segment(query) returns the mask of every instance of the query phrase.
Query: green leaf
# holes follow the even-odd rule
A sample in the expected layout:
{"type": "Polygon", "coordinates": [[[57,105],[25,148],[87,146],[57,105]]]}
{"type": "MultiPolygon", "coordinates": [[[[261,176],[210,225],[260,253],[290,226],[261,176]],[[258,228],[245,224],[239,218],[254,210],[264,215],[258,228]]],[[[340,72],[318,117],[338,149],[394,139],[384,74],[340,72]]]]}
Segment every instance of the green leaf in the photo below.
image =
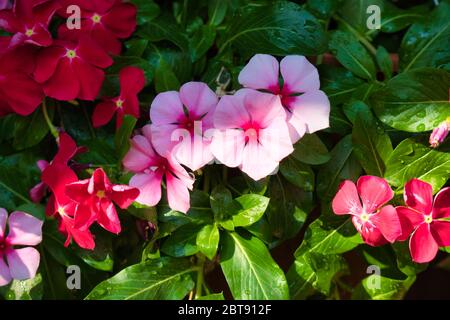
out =
{"type": "Polygon", "coordinates": [[[362,280],[364,281],[356,288],[352,296],[352,299],[363,300],[369,299],[372,300],[401,300],[415,281],[415,277],[409,277],[403,280],[399,279],[393,279],[379,275],[373,274],[362,280]]]}
{"type": "Polygon", "coordinates": [[[196,239],[196,244],[199,250],[207,257],[212,260],[216,254],[218,247],[220,236],[219,231],[216,224],[211,225],[205,225],[198,233],[196,239]]]}
{"type": "Polygon", "coordinates": [[[354,153],[367,174],[381,177],[384,175],[385,167],[385,162],[391,154],[393,150],[390,138],[385,132],[374,116],[369,108],[366,105],[365,108],[360,110],[357,115],[352,134],[353,148],[354,153]]]}
{"type": "Polygon", "coordinates": [[[43,221],[45,221],[46,216],[45,212],[45,208],[42,204],[30,203],[26,203],[14,209],[17,211],[21,211],[29,214],[43,221]]]}
{"type": "Polygon", "coordinates": [[[433,186],[433,191],[436,192],[446,183],[449,177],[450,167],[450,144],[442,145],[440,149],[434,149],[427,146],[427,141],[418,139],[409,138],[401,142],[395,149],[386,164],[386,170],[385,177],[390,184],[397,187],[403,187],[406,182],[413,178],[419,179],[429,183],[433,186]]]}
{"type": "Polygon", "coordinates": [[[227,1],[221,0],[212,0],[208,1],[208,9],[209,25],[215,26],[219,26],[222,22],[224,19],[227,12],[228,5],[227,1]]]}
{"type": "Polygon", "coordinates": [[[340,140],[331,152],[331,160],[320,168],[317,178],[317,195],[324,201],[330,201],[334,196],[341,181],[345,179],[355,180],[359,175],[361,171],[361,168],[353,152],[352,140],[352,136],[349,135],[340,140]]]}
{"type": "Polygon", "coordinates": [[[162,40],[166,40],[171,42],[176,45],[179,49],[183,51],[187,51],[189,47],[187,38],[185,34],[173,18],[169,15],[164,15],[156,18],[143,25],[135,34],[142,38],[153,42],[157,42],[162,40]]]}
{"type": "Polygon", "coordinates": [[[211,294],[204,296],[202,296],[196,299],[197,300],[225,300],[223,293],[214,293],[216,294],[211,294]]]}
{"type": "Polygon", "coordinates": [[[326,35],[322,27],[316,18],[296,4],[291,2],[277,2],[272,5],[257,7],[234,18],[231,22],[222,44],[220,52],[232,44],[243,57],[248,58],[256,52],[277,55],[299,54],[304,55],[315,55],[323,53],[326,49],[326,35]]]}
{"type": "Polygon", "coordinates": [[[209,49],[213,46],[216,36],[216,32],[214,27],[206,25],[199,28],[195,33],[190,42],[190,53],[192,61],[195,62],[205,55],[209,49]]]}
{"type": "Polygon", "coordinates": [[[450,84],[450,75],[447,71],[443,70],[424,68],[400,74],[393,78],[382,88],[373,95],[372,104],[377,115],[382,122],[398,130],[413,132],[421,132],[431,130],[436,127],[448,117],[450,116],[450,111],[448,99],[450,84]]]}
{"type": "Polygon", "coordinates": [[[361,237],[355,228],[351,221],[351,218],[344,218],[335,216],[332,221],[331,218],[321,218],[316,220],[308,226],[302,243],[295,253],[296,258],[300,256],[306,252],[324,254],[340,254],[351,250],[363,242],[361,237]]]}
{"type": "Polygon", "coordinates": [[[341,0],[335,1],[337,0],[308,0],[306,8],[317,16],[322,19],[329,19],[339,6],[339,1],[341,0]]]}
{"type": "Polygon", "coordinates": [[[270,199],[266,197],[260,195],[254,194],[247,194],[239,197],[234,200],[239,204],[239,209],[232,217],[233,223],[235,227],[241,226],[243,227],[248,226],[254,223],[260,219],[263,215],[267,208],[270,199]]]}
{"type": "Polygon", "coordinates": [[[221,260],[220,264],[234,299],[241,300],[266,300],[289,299],[288,287],[284,273],[271,257],[269,252],[264,243],[255,237],[251,236],[243,237],[236,233],[224,233],[221,255],[221,260]]]}
{"type": "Polygon", "coordinates": [[[287,274],[287,280],[289,284],[290,295],[292,299],[304,299],[311,295],[312,292],[318,291],[325,295],[329,295],[333,279],[337,274],[347,270],[348,268],[346,263],[343,257],[338,255],[325,255],[314,253],[309,253],[307,252],[297,257],[287,274]]]}
{"type": "Polygon", "coordinates": [[[97,233],[95,239],[95,246],[94,250],[85,250],[77,247],[74,252],[88,265],[95,269],[103,271],[112,271],[114,266],[113,253],[112,241],[109,235],[97,233]]]}
{"type": "Polygon", "coordinates": [[[128,151],[130,146],[130,142],[129,141],[132,133],[137,121],[137,119],[129,115],[125,115],[121,127],[116,131],[114,142],[119,161],[121,161],[128,151]]]}
{"type": "Polygon", "coordinates": [[[363,45],[359,43],[357,39],[349,33],[341,31],[336,31],[332,33],[329,45],[331,52],[335,55],[337,60],[346,68],[359,77],[370,80],[375,79],[376,71],[375,65],[372,58],[369,53],[363,45]]]}
{"type": "Polygon", "coordinates": [[[177,259],[165,257],[155,260],[151,260],[125,268],[113,277],[97,285],[86,298],[88,300],[180,300],[184,298],[190,290],[194,288],[193,274],[197,271],[197,267],[192,265],[187,259],[177,259]]]}
{"type": "Polygon", "coordinates": [[[280,167],[280,171],[283,176],[291,183],[296,186],[306,191],[312,192],[314,189],[314,181],[315,177],[311,167],[307,165],[300,162],[292,157],[288,157],[281,162],[280,167]]]}
{"type": "Polygon", "coordinates": [[[348,101],[360,85],[364,84],[363,80],[359,78],[354,76],[350,71],[340,67],[331,66],[327,65],[320,65],[318,69],[319,69],[320,78],[321,82],[321,88],[327,95],[331,102],[332,106],[336,106],[344,102],[348,101]]]}
{"type": "Polygon", "coordinates": [[[131,0],[131,2],[135,4],[137,8],[137,21],[138,25],[141,25],[146,23],[152,20],[158,16],[160,12],[160,9],[158,5],[153,2],[153,0],[131,0]]]}
{"type": "Polygon", "coordinates": [[[189,224],[179,228],[172,233],[164,242],[161,248],[161,251],[166,254],[175,257],[181,257],[193,255],[199,251],[199,249],[196,243],[197,234],[201,227],[194,225],[189,224]]]}
{"type": "MultiPolygon", "coordinates": [[[[49,131],[49,129],[47,124],[43,113],[42,108],[38,108],[37,110],[30,115],[26,117],[17,117],[15,123],[14,134],[13,132],[14,138],[13,145],[16,150],[22,150],[36,145],[43,140],[49,131]]],[[[50,120],[54,119],[53,118],[54,112],[54,108],[48,108],[48,112],[50,120]]]]}
{"type": "Polygon", "coordinates": [[[450,3],[445,1],[441,1],[438,7],[430,14],[414,23],[403,38],[399,54],[400,62],[400,70],[405,71],[423,67],[439,67],[449,62],[450,58],[450,52],[448,49],[450,46],[450,3]]]}
{"type": "Polygon", "coordinates": [[[330,159],[330,155],[327,148],[316,134],[306,134],[295,144],[294,149],[292,156],[296,159],[304,163],[312,165],[317,165],[327,163],[330,159]]]}
{"type": "Polygon", "coordinates": [[[176,76],[169,65],[163,60],[161,60],[160,63],[155,72],[155,76],[154,80],[155,84],[155,88],[158,93],[173,90],[179,90],[180,84],[176,76]]]}
{"type": "MultiPolygon", "coordinates": [[[[134,66],[139,68],[143,70],[146,80],[146,84],[150,83],[153,78],[154,74],[154,69],[150,63],[144,59],[140,57],[134,56],[128,55],[130,56],[121,55],[123,56],[118,56],[114,57],[114,63],[108,70],[108,75],[114,75],[118,80],[118,76],[121,69],[127,66],[134,66]]],[[[109,94],[111,92],[106,92],[109,94]]],[[[104,88],[101,89],[104,91],[104,88]]]]}
{"type": "Polygon", "coordinates": [[[393,67],[392,61],[388,51],[384,48],[384,47],[380,46],[377,48],[376,55],[376,60],[379,67],[381,71],[384,75],[385,79],[389,79],[392,77],[393,67]]]}
{"type": "Polygon", "coordinates": [[[211,193],[210,198],[211,209],[213,210],[216,221],[223,221],[228,219],[235,211],[239,209],[239,206],[233,200],[231,192],[226,188],[222,185],[218,185],[213,189],[211,193]]]}

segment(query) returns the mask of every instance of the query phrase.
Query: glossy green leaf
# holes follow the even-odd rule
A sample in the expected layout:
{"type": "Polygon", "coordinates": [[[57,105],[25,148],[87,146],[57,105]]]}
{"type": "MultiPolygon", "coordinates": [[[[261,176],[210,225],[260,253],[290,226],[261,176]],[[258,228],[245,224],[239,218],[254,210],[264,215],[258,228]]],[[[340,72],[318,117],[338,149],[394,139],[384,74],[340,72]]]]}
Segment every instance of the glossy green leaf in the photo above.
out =
{"type": "Polygon", "coordinates": [[[180,300],[184,298],[190,290],[194,287],[193,274],[197,271],[197,267],[192,265],[189,260],[183,259],[175,259],[166,257],[137,264],[124,269],[110,279],[104,281],[95,287],[92,291],[86,298],[88,300],[180,300]]]}
{"type": "Polygon", "coordinates": [[[240,300],[264,300],[289,299],[288,287],[284,273],[271,257],[269,252],[265,245],[258,238],[251,236],[242,236],[236,233],[224,233],[221,255],[221,267],[234,298],[240,300]]]}
{"type": "Polygon", "coordinates": [[[160,63],[155,72],[155,76],[154,80],[155,84],[155,88],[158,93],[168,91],[175,90],[179,90],[180,84],[176,76],[170,66],[163,60],[161,60],[160,63]]]}
{"type": "Polygon", "coordinates": [[[199,28],[196,32],[193,37],[190,41],[190,52],[192,61],[195,62],[199,60],[203,56],[204,56],[214,43],[216,37],[216,33],[215,28],[211,26],[206,25],[199,28]]]}
{"type": "Polygon", "coordinates": [[[429,148],[426,140],[414,139],[409,138],[401,142],[395,149],[386,164],[386,170],[385,177],[390,184],[397,187],[403,188],[404,184],[411,179],[416,178],[430,183],[433,187],[434,192],[437,192],[447,181],[450,175],[450,146],[448,143],[437,149],[429,148]]]}
{"type": "Polygon", "coordinates": [[[312,165],[316,165],[323,164],[330,160],[330,155],[327,148],[316,134],[306,134],[295,144],[294,149],[292,156],[296,159],[304,163],[312,165]]]}
{"type": "Polygon", "coordinates": [[[354,153],[367,174],[382,177],[384,174],[386,161],[393,151],[391,140],[373,115],[370,109],[366,106],[365,108],[360,110],[357,114],[352,134],[353,148],[354,153]]]}
{"type": "Polygon", "coordinates": [[[392,77],[393,69],[393,64],[390,56],[388,51],[384,48],[384,47],[380,46],[377,48],[376,55],[376,61],[380,70],[383,72],[385,79],[389,79],[392,77]]]}
{"type": "Polygon", "coordinates": [[[25,280],[14,280],[10,283],[8,287],[1,287],[0,290],[2,294],[6,300],[41,300],[43,295],[43,289],[42,276],[39,272],[34,278],[25,280]]]}
{"type": "Polygon", "coordinates": [[[352,296],[352,299],[365,300],[401,300],[405,295],[415,280],[415,277],[409,277],[403,280],[399,279],[393,279],[380,275],[372,274],[363,280],[361,284],[356,288],[352,296]]]}
{"type": "Polygon", "coordinates": [[[114,144],[115,142],[115,147],[119,160],[120,160],[125,156],[129,149],[130,145],[130,138],[137,121],[137,119],[129,115],[125,115],[123,119],[121,127],[117,131],[115,135],[114,144]]]}
{"type": "Polygon", "coordinates": [[[322,53],[326,50],[326,36],[322,27],[315,17],[295,3],[289,2],[277,2],[271,5],[258,7],[235,18],[229,28],[221,46],[221,52],[230,45],[234,46],[240,54],[247,58],[251,56],[256,52],[277,55],[299,54],[304,55],[314,55],[322,53]]]}
{"type": "Polygon", "coordinates": [[[211,294],[203,296],[200,297],[195,300],[225,300],[223,293],[214,293],[216,294],[211,294]]]}
{"type": "Polygon", "coordinates": [[[292,157],[288,157],[281,162],[280,167],[280,171],[283,176],[291,183],[296,186],[306,191],[312,192],[314,189],[314,182],[315,178],[314,173],[311,168],[307,165],[300,162],[292,157]]]}
{"type": "Polygon", "coordinates": [[[200,252],[202,252],[207,257],[212,260],[216,254],[218,248],[220,237],[219,231],[217,225],[213,224],[214,225],[206,225],[197,233],[196,240],[196,244],[200,252]]]}
{"type": "Polygon", "coordinates": [[[355,39],[350,33],[340,31],[336,31],[332,33],[329,45],[331,51],[342,65],[359,77],[370,80],[375,78],[376,70],[374,62],[366,48],[355,39]]]}
{"type": "MultiPolygon", "coordinates": [[[[40,106],[37,110],[30,115],[26,117],[17,117],[15,121],[14,138],[13,145],[16,150],[22,150],[34,146],[43,140],[49,131],[42,109],[40,106]]],[[[48,110],[48,114],[50,121],[53,119],[54,109],[49,107],[48,110]]]]}
{"type": "Polygon", "coordinates": [[[217,26],[221,24],[225,17],[227,12],[228,5],[227,1],[221,0],[212,0],[208,1],[208,10],[209,24],[213,26],[217,26]]]}
{"type": "Polygon", "coordinates": [[[396,129],[411,132],[421,132],[431,130],[436,127],[448,117],[450,116],[449,102],[450,74],[443,70],[424,68],[400,74],[393,78],[382,88],[373,95],[371,102],[377,115],[382,122],[396,129]]]}
{"type": "Polygon", "coordinates": [[[439,67],[449,62],[450,58],[450,52],[448,49],[450,46],[450,3],[447,1],[441,1],[438,7],[430,14],[414,23],[403,38],[399,54],[400,60],[400,70],[407,71],[423,67],[439,67]]]}
{"type": "Polygon", "coordinates": [[[166,254],[175,257],[183,257],[192,255],[200,251],[196,243],[197,234],[200,230],[200,226],[188,224],[179,228],[172,233],[164,242],[161,247],[161,251],[166,254]]]}

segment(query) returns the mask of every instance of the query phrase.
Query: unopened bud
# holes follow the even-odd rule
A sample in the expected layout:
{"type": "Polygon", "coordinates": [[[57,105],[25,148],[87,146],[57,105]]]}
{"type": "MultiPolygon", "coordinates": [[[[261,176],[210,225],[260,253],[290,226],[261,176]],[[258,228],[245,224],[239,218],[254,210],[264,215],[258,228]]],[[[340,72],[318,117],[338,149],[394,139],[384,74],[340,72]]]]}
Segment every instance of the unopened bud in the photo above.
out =
{"type": "Polygon", "coordinates": [[[445,139],[449,133],[450,129],[450,117],[449,117],[437,127],[433,130],[430,136],[429,142],[431,146],[431,147],[435,148],[439,146],[445,139]]]}

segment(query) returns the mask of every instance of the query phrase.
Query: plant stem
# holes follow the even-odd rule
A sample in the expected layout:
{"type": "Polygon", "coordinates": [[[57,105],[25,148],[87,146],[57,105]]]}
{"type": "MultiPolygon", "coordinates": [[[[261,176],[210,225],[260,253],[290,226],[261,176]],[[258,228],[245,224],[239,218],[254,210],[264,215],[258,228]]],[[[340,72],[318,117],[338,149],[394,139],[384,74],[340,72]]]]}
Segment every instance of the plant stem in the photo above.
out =
{"type": "Polygon", "coordinates": [[[202,289],[204,281],[204,273],[203,275],[204,269],[205,257],[203,254],[199,254],[198,256],[197,254],[198,259],[198,263],[197,264],[199,268],[199,269],[197,272],[197,277],[195,295],[195,299],[198,299],[202,294],[202,289]]]}
{"type": "Polygon", "coordinates": [[[375,56],[377,51],[375,47],[363,36],[355,29],[349,24],[347,22],[337,15],[333,15],[333,18],[338,21],[345,25],[345,26],[352,34],[356,36],[359,41],[369,50],[371,54],[375,56]]]}
{"type": "Polygon", "coordinates": [[[44,98],[42,105],[43,114],[46,122],[52,135],[57,139],[59,136],[58,130],[56,128],[52,123],[49,117],[47,108],[46,99],[44,98]]]}

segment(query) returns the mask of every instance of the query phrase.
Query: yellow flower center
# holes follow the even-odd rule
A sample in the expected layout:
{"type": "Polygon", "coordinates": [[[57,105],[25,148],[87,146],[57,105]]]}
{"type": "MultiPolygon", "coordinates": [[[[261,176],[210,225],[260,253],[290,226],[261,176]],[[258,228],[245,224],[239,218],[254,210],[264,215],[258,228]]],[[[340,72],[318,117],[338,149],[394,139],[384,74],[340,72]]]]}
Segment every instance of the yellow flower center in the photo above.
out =
{"type": "Polygon", "coordinates": [[[66,53],[66,57],[70,58],[68,59],[73,59],[73,58],[77,57],[77,55],[75,50],[71,50],[69,48],[66,53]]]}
{"type": "Polygon", "coordinates": [[[425,223],[430,224],[433,220],[432,216],[430,215],[428,215],[424,217],[424,219],[425,223]]]}
{"type": "Polygon", "coordinates": [[[123,106],[124,101],[122,99],[118,99],[116,102],[116,107],[118,108],[122,108],[123,106]]]}
{"type": "Polygon", "coordinates": [[[95,23],[99,23],[101,20],[101,16],[98,14],[94,14],[91,19],[93,19],[91,20],[95,23]]]}
{"type": "Polygon", "coordinates": [[[365,222],[369,221],[369,215],[366,213],[362,213],[360,217],[361,221],[365,222]]]}
{"type": "Polygon", "coordinates": [[[65,216],[65,214],[66,216],[65,211],[63,207],[59,207],[58,209],[58,213],[62,216],[65,216]]]}
{"type": "Polygon", "coordinates": [[[34,35],[34,30],[32,29],[28,29],[25,31],[25,35],[28,37],[32,37],[30,36],[34,35]]]}
{"type": "Polygon", "coordinates": [[[101,191],[98,191],[96,195],[97,195],[98,198],[104,198],[105,196],[105,191],[103,190],[99,190],[101,191]]]}

